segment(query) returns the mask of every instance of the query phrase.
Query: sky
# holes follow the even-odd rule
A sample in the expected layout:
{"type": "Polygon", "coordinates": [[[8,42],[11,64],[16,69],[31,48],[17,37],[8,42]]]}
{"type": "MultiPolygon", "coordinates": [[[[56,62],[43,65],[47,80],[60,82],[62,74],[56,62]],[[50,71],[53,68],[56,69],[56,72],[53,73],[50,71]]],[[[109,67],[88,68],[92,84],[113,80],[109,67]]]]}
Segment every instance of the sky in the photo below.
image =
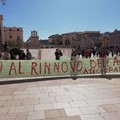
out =
{"type": "Polygon", "coordinates": [[[19,27],[23,27],[23,37],[25,42],[30,36],[32,30],[36,30],[40,39],[48,39],[49,36],[56,34],[62,34],[72,32],[96,31],[100,31],[101,33],[106,32],[111,32],[115,30],[116,29],[120,30],[120,13],[119,15],[120,7],[120,0],[6,0],[6,4],[4,5],[0,4],[0,14],[2,14],[4,19],[3,24],[3,26],[10,27],[15,27],[13,26],[19,27]]]}

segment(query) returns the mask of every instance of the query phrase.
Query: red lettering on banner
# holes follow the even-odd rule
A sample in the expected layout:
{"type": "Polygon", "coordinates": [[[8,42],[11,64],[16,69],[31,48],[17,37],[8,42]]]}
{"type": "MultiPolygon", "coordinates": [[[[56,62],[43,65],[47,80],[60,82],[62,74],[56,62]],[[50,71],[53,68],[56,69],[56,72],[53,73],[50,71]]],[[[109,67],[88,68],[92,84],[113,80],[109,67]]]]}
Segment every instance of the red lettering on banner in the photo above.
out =
{"type": "Polygon", "coordinates": [[[116,68],[115,66],[114,72],[118,72],[117,66],[116,68]]]}
{"type": "Polygon", "coordinates": [[[48,65],[45,61],[44,73],[46,74],[46,71],[48,71],[48,74],[50,74],[50,62],[48,65]],[[47,69],[48,70],[46,70],[46,69],[47,69]]]}
{"type": "Polygon", "coordinates": [[[95,69],[93,69],[92,72],[92,74],[95,74],[95,69]]]}
{"type": "Polygon", "coordinates": [[[104,58],[100,58],[102,59],[97,59],[98,63],[98,67],[101,68],[102,67],[106,67],[106,59],[104,58]]]}
{"type": "Polygon", "coordinates": [[[59,62],[55,63],[57,62],[54,62],[54,72],[58,72],[59,72],[59,68],[60,68],[59,62]],[[56,71],[56,70],[57,70],[58,71],[56,71]]]}
{"type": "Polygon", "coordinates": [[[12,69],[15,73],[16,75],[17,73],[16,68],[14,62],[12,62],[10,67],[9,74],[10,76],[11,74],[12,69]]]}
{"type": "Polygon", "coordinates": [[[70,65],[73,73],[75,71],[76,63],[76,61],[72,61],[71,63],[70,61],[70,65]],[[73,64],[74,64],[74,65],[73,66],[73,64]]]}
{"type": "Polygon", "coordinates": [[[118,66],[118,61],[117,57],[114,57],[114,61],[113,65],[114,67],[116,63],[118,66]]]}
{"type": "Polygon", "coordinates": [[[109,67],[109,72],[113,72],[113,68],[111,67],[109,67]]]}
{"type": "Polygon", "coordinates": [[[66,62],[63,62],[61,66],[61,68],[62,72],[66,73],[68,70],[68,66],[66,62]],[[64,67],[64,66],[66,66],[66,71],[64,67]]]}
{"type": "Polygon", "coordinates": [[[86,68],[84,70],[84,74],[89,74],[86,68]]]}
{"type": "Polygon", "coordinates": [[[90,60],[90,69],[94,69],[96,66],[96,62],[94,60],[90,60]]]}
{"type": "Polygon", "coordinates": [[[89,69],[90,74],[94,74],[94,73],[93,69],[89,69]]]}
{"type": "Polygon", "coordinates": [[[42,71],[42,66],[40,62],[39,67],[40,65],[39,70],[40,75],[42,71]]]}
{"type": "Polygon", "coordinates": [[[37,76],[38,74],[36,70],[37,63],[36,62],[32,62],[31,71],[31,75],[33,75],[33,72],[36,73],[37,76]]]}
{"type": "Polygon", "coordinates": [[[101,69],[101,59],[97,59],[99,69],[100,67],[101,69]]]}
{"type": "Polygon", "coordinates": [[[77,71],[80,72],[82,70],[83,66],[82,61],[79,60],[77,63],[77,67],[76,65],[77,69],[77,71]],[[77,68],[80,66],[80,69],[77,68]]]}
{"type": "Polygon", "coordinates": [[[97,68],[96,73],[100,73],[100,69],[98,69],[97,68]]]}
{"type": "Polygon", "coordinates": [[[0,62],[0,74],[2,71],[2,62],[0,62]]]}
{"type": "Polygon", "coordinates": [[[107,73],[108,69],[106,68],[104,68],[104,73],[107,73]]]}
{"type": "Polygon", "coordinates": [[[18,72],[19,74],[23,74],[25,73],[21,71],[22,66],[21,68],[21,62],[19,62],[19,67],[18,72]]]}

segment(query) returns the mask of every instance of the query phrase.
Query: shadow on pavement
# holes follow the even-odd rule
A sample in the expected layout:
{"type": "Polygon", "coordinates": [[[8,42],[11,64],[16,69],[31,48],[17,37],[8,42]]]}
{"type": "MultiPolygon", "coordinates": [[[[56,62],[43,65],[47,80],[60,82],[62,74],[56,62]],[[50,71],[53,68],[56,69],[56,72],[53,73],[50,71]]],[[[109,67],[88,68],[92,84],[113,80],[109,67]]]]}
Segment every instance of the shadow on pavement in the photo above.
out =
{"type": "Polygon", "coordinates": [[[21,83],[36,82],[44,81],[53,80],[66,79],[70,79],[71,77],[71,80],[76,80],[82,78],[104,78],[110,80],[114,78],[120,78],[120,75],[116,74],[118,75],[112,74],[110,75],[98,75],[84,76],[77,76],[72,78],[71,76],[61,76],[57,77],[59,76],[51,77],[53,76],[47,77],[33,78],[27,78],[21,79],[23,78],[19,79],[21,78],[15,80],[14,78],[10,80],[7,79],[3,81],[0,81],[0,85],[13,84],[21,83]]]}

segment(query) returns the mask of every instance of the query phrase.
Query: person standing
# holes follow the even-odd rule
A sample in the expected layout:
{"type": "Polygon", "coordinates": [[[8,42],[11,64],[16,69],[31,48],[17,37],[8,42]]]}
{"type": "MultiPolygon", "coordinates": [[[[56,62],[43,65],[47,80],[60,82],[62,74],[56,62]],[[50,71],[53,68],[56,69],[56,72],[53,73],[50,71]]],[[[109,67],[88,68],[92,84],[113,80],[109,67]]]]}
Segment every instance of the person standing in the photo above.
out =
{"type": "Polygon", "coordinates": [[[27,60],[31,60],[32,58],[32,56],[29,50],[27,48],[26,58],[27,60]]]}
{"type": "Polygon", "coordinates": [[[59,55],[60,57],[64,55],[63,54],[61,50],[59,50],[59,55]]]}
{"type": "MultiPolygon", "coordinates": [[[[71,64],[72,64],[76,66],[77,59],[76,60],[76,55],[77,55],[75,50],[72,49],[71,58],[71,64]]],[[[75,68],[72,72],[71,70],[71,76],[73,80],[76,80],[77,74],[76,67],[75,68]]]]}
{"type": "Polygon", "coordinates": [[[19,56],[19,60],[25,60],[26,58],[25,54],[23,50],[21,50],[19,56]]]}
{"type": "Polygon", "coordinates": [[[15,60],[16,59],[16,55],[14,55],[13,51],[11,51],[10,56],[11,60],[15,60]]]}
{"type": "Polygon", "coordinates": [[[72,49],[71,58],[71,60],[76,60],[76,51],[72,49]]]}
{"type": "Polygon", "coordinates": [[[60,60],[60,56],[59,51],[60,50],[56,49],[55,54],[55,58],[56,60],[60,60]]]}

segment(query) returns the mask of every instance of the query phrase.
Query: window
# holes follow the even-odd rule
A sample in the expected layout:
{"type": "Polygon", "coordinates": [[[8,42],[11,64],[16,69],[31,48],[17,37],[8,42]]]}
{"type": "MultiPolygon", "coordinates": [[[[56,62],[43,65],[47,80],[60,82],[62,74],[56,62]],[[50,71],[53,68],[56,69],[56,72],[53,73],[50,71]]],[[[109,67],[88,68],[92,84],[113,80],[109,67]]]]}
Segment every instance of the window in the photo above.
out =
{"type": "Polygon", "coordinates": [[[12,38],[12,35],[9,35],[9,38],[12,38]]]}
{"type": "Polygon", "coordinates": [[[9,29],[9,31],[12,31],[12,29],[9,29]]]}
{"type": "Polygon", "coordinates": [[[19,31],[19,29],[16,30],[19,31]]]}
{"type": "Polygon", "coordinates": [[[70,40],[68,38],[65,42],[66,45],[70,45],[70,40]]]}
{"type": "Polygon", "coordinates": [[[17,40],[20,40],[20,36],[18,34],[17,36],[17,40]]]}

